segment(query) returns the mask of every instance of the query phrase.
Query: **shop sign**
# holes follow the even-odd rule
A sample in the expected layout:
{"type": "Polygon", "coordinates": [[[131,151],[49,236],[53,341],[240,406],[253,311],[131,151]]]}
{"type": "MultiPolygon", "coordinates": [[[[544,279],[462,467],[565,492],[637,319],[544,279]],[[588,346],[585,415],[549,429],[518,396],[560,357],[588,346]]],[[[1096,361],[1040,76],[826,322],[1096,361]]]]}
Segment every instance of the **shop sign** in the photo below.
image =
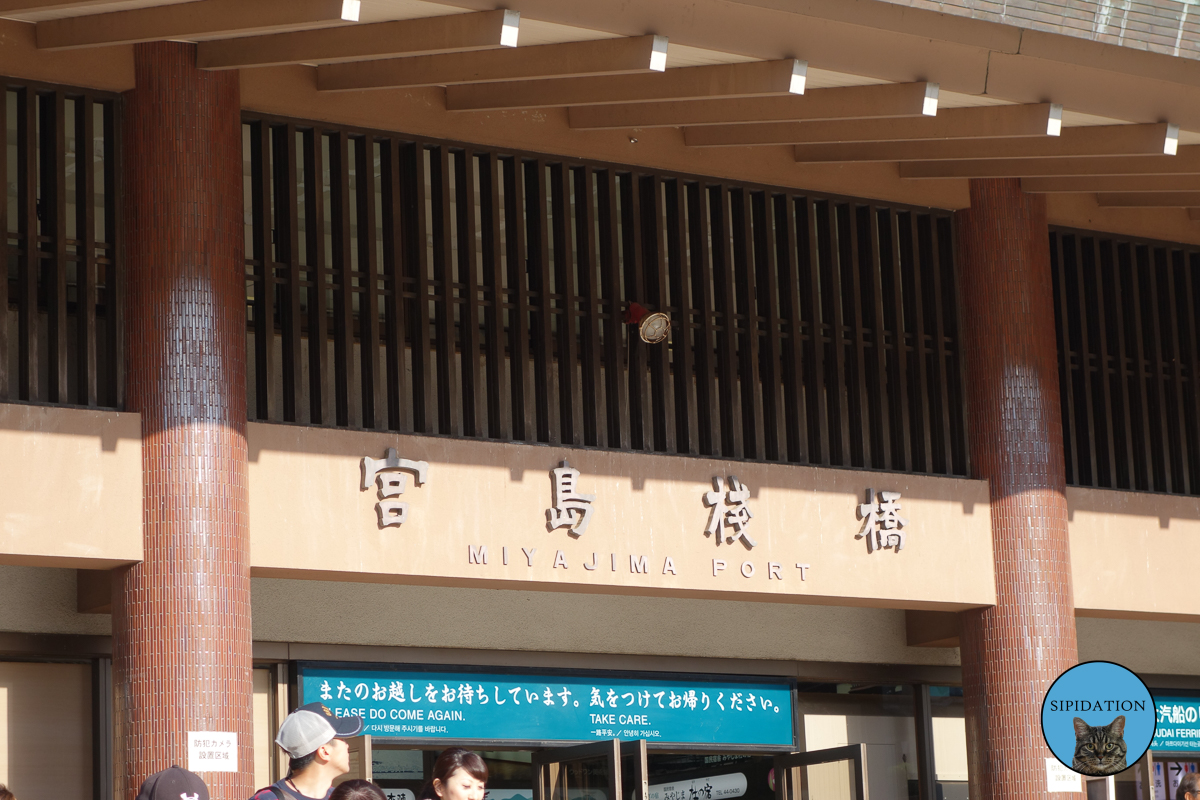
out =
{"type": "Polygon", "coordinates": [[[695,778],[689,781],[683,781],[667,784],[649,785],[648,790],[648,800],[727,800],[745,795],[748,783],[746,777],[742,772],[708,777],[695,778]]]}
{"type": "Polygon", "coordinates": [[[321,700],[339,716],[361,715],[366,733],[379,738],[539,741],[573,742],[612,739],[645,739],[658,743],[771,746],[792,747],[794,743],[791,684],[726,681],[675,680],[603,675],[500,674],[465,672],[426,672],[305,665],[300,668],[301,704],[321,700]]]}
{"type": "Polygon", "coordinates": [[[1200,698],[1154,697],[1157,720],[1157,728],[1151,744],[1151,750],[1170,751],[1200,751],[1200,698]]]}

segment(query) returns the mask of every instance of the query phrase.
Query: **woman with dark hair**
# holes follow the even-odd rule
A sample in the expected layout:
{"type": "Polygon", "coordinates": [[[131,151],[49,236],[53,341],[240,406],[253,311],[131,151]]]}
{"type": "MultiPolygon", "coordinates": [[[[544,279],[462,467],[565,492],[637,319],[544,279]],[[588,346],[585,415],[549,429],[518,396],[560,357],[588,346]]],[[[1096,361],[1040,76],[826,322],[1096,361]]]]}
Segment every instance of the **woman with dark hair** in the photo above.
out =
{"type": "Polygon", "coordinates": [[[16,800],[14,795],[4,784],[0,783],[0,800],[16,800]]]}
{"type": "Polygon", "coordinates": [[[382,789],[370,781],[359,779],[351,779],[343,782],[334,788],[328,800],[387,800],[386,796],[382,789]]]}
{"type": "Polygon", "coordinates": [[[462,748],[451,748],[442,752],[435,763],[431,778],[422,790],[419,800],[483,800],[488,776],[488,770],[485,762],[478,754],[462,748]]]}

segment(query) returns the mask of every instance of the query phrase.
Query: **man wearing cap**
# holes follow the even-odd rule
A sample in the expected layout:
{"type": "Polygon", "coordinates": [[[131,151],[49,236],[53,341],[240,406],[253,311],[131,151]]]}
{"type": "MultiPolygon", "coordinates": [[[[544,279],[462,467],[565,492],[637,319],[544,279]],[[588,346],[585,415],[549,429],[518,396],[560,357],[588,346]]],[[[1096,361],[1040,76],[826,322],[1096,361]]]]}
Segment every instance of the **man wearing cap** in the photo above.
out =
{"type": "Polygon", "coordinates": [[[258,791],[252,800],[326,800],[331,793],[333,780],[349,771],[349,745],[342,740],[360,735],[363,729],[363,719],[357,716],[338,717],[324,704],[316,702],[298,708],[284,720],[275,742],[290,756],[289,772],[286,778],[258,791]]]}
{"type": "Polygon", "coordinates": [[[137,796],[137,800],[209,800],[209,792],[205,783],[197,774],[176,765],[148,777],[143,783],[137,796]]]}

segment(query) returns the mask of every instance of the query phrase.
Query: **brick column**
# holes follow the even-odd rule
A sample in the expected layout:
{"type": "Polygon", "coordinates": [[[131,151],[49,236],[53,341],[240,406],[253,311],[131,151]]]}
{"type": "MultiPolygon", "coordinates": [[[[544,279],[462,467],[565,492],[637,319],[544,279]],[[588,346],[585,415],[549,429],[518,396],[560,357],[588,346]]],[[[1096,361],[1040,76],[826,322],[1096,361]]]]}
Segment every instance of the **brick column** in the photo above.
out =
{"type": "Polygon", "coordinates": [[[193,45],[163,42],[134,45],[136,88],[125,95],[123,131],[123,245],[127,278],[128,406],[141,414],[142,432],[144,562],[116,574],[113,597],[115,760],[116,800],[132,800],[145,776],[175,764],[187,767],[187,731],[233,732],[238,736],[238,773],[203,773],[214,800],[244,800],[253,792],[249,547],[247,526],[245,336],[240,109],[237,73],[197,71],[193,45]]]}
{"type": "MultiPolygon", "coordinates": [[[[1023,194],[1017,180],[972,180],[970,187],[971,207],[954,215],[962,290],[971,456],[975,476],[989,480],[997,604],[994,608],[962,614],[961,645],[971,800],[1025,800],[1048,797],[1044,757],[1052,757],[1040,731],[1040,703],[1057,674],[1077,662],[1070,566],[1056,344],[1045,197],[1023,194]]],[[[1065,800],[1074,795],[1054,793],[1065,800]]]]}

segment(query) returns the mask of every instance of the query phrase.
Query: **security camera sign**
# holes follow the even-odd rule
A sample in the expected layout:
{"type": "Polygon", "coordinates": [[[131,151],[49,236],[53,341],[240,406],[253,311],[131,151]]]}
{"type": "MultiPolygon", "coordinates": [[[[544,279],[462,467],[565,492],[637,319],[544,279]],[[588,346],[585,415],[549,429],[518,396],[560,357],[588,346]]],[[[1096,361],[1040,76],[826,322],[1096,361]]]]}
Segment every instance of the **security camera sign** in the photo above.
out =
{"type": "Polygon", "coordinates": [[[237,734],[230,732],[187,732],[188,752],[188,769],[195,773],[212,772],[238,772],[237,734]]]}

